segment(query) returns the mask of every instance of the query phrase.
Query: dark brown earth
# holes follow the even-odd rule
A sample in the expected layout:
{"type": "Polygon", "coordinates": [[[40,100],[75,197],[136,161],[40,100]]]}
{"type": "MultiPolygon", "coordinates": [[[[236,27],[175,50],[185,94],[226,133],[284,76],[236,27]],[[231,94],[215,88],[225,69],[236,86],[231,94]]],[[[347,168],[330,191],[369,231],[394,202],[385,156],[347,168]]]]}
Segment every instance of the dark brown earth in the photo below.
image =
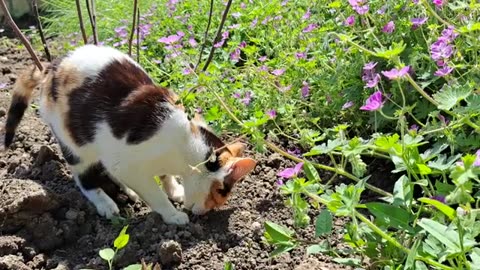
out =
{"type": "MultiPolygon", "coordinates": [[[[100,249],[112,246],[113,242],[123,225],[113,223],[97,215],[93,205],[86,200],[75,185],[57,144],[49,130],[42,122],[35,108],[30,108],[20,125],[14,145],[5,152],[0,152],[0,269],[109,269],[98,255],[100,249]]],[[[275,183],[277,171],[293,164],[272,153],[261,154],[249,152],[259,163],[254,172],[236,187],[235,193],[226,206],[201,217],[190,216],[191,222],[185,226],[166,225],[157,213],[153,213],[142,203],[131,204],[122,193],[116,196],[129,225],[130,243],[118,254],[114,269],[119,269],[143,259],[147,262],[159,263],[163,269],[223,269],[225,261],[231,261],[237,269],[350,269],[332,262],[331,258],[321,255],[305,256],[305,248],[299,248],[277,258],[269,258],[272,247],[263,242],[263,221],[271,221],[291,227],[293,223],[291,210],[286,207],[275,183]]],[[[12,88],[17,73],[31,63],[25,49],[20,48],[4,38],[0,42],[0,82],[9,84],[0,91],[0,126],[4,125],[12,88]]],[[[342,221],[336,220],[334,232],[328,240],[333,247],[341,241],[342,221]]],[[[307,228],[299,231],[297,235],[306,240],[314,241],[314,228],[312,224],[307,228]]],[[[318,211],[313,209],[310,214],[313,220],[318,211]]],[[[39,104],[37,97],[32,104],[39,104]]]]}

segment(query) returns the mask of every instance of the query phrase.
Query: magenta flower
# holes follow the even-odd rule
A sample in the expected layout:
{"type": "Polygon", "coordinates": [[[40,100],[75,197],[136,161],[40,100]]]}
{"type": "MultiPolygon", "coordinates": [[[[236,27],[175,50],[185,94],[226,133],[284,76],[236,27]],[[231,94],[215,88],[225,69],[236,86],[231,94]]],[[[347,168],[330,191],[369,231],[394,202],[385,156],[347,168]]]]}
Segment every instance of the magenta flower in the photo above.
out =
{"type": "Polygon", "coordinates": [[[355,18],[353,15],[348,17],[347,18],[344,23],[344,25],[349,26],[353,26],[355,23],[355,18]]]}
{"type": "Polygon", "coordinates": [[[309,19],[311,15],[310,8],[308,8],[305,14],[302,16],[303,20],[308,20],[309,19]]]}
{"type": "Polygon", "coordinates": [[[240,53],[241,53],[239,48],[236,48],[230,55],[230,59],[233,61],[238,61],[240,58],[240,53]]]}
{"type": "Polygon", "coordinates": [[[393,80],[398,79],[403,77],[407,74],[410,69],[410,66],[405,66],[399,70],[395,68],[392,69],[388,71],[382,71],[382,73],[383,75],[391,80],[393,80]]]}
{"type": "Polygon", "coordinates": [[[456,38],[459,34],[455,32],[455,30],[454,26],[450,26],[452,25],[449,26],[441,32],[443,33],[439,39],[443,39],[444,40],[448,43],[449,43],[456,39],[456,38]]]}
{"type": "Polygon", "coordinates": [[[244,105],[249,105],[251,101],[252,97],[251,95],[252,93],[251,91],[247,91],[245,94],[245,97],[241,100],[244,105]]]}
{"type": "Polygon", "coordinates": [[[442,0],[432,0],[433,3],[436,7],[441,8],[442,8],[443,4],[444,6],[444,1],[442,0]]]}
{"type": "Polygon", "coordinates": [[[305,81],[303,81],[303,86],[301,88],[301,95],[304,99],[305,98],[309,95],[310,91],[310,89],[309,84],[305,81]]]}
{"type": "Polygon", "coordinates": [[[393,33],[393,32],[395,29],[395,25],[393,21],[390,21],[382,28],[382,32],[387,33],[393,33]]]}
{"type": "Polygon", "coordinates": [[[268,68],[266,65],[263,65],[258,69],[262,71],[268,72],[269,69],[268,68]]]}
{"type": "Polygon", "coordinates": [[[309,24],[307,27],[302,30],[303,33],[307,33],[312,31],[318,27],[318,25],[316,24],[309,24]]]}
{"type": "Polygon", "coordinates": [[[434,74],[436,76],[442,77],[447,75],[451,73],[453,71],[453,67],[445,66],[443,66],[443,67],[437,70],[434,74]]]}
{"type": "Polygon", "coordinates": [[[259,60],[257,61],[264,62],[267,60],[267,56],[263,56],[257,59],[259,60]]]}
{"type": "Polygon", "coordinates": [[[360,106],[360,110],[371,111],[376,111],[383,107],[383,97],[381,91],[377,91],[371,95],[366,101],[365,105],[361,107],[360,106]]]}
{"type": "Polygon", "coordinates": [[[295,147],[293,150],[287,149],[287,153],[291,155],[293,155],[299,157],[301,156],[301,151],[300,149],[295,147]]]}
{"type": "Polygon", "coordinates": [[[278,179],[275,183],[276,183],[276,185],[280,187],[284,185],[284,183],[282,179],[278,179]]]}
{"type": "Polygon", "coordinates": [[[281,76],[283,73],[284,75],[285,69],[275,69],[277,70],[273,70],[271,73],[276,76],[281,76]]]}
{"type": "Polygon", "coordinates": [[[307,54],[304,52],[297,52],[296,54],[295,52],[295,57],[298,59],[306,59],[307,54]]]}
{"type": "Polygon", "coordinates": [[[164,43],[167,44],[172,44],[179,41],[182,37],[183,36],[177,35],[171,35],[167,37],[163,37],[159,39],[158,38],[158,42],[164,43]]]}
{"type": "Polygon", "coordinates": [[[352,101],[348,101],[342,106],[342,110],[345,110],[352,107],[354,104],[352,101]]]}
{"type": "Polygon", "coordinates": [[[114,31],[118,37],[123,38],[127,37],[128,33],[127,28],[126,30],[126,26],[120,26],[122,27],[118,27],[114,29],[114,31]]]}
{"type": "Polygon", "coordinates": [[[366,64],[365,64],[363,68],[363,71],[370,71],[374,70],[375,66],[379,63],[375,62],[370,62],[366,64]]]}
{"type": "Polygon", "coordinates": [[[241,98],[241,94],[237,92],[235,92],[232,96],[237,99],[241,98]]]}
{"type": "Polygon", "coordinates": [[[191,37],[188,42],[189,42],[190,46],[192,47],[196,47],[198,44],[196,41],[193,37],[191,37]]]}
{"type": "Polygon", "coordinates": [[[266,113],[270,119],[274,119],[276,116],[276,111],[273,109],[270,110],[266,112],[268,113],[266,113]]]}
{"type": "Polygon", "coordinates": [[[419,18],[412,18],[411,21],[412,25],[412,29],[416,29],[422,25],[427,21],[427,18],[426,17],[423,17],[419,18]]]}
{"type": "Polygon", "coordinates": [[[375,69],[374,69],[377,64],[376,62],[369,62],[363,67],[363,71],[362,80],[366,83],[366,87],[369,88],[374,88],[379,82],[381,78],[379,74],[375,72],[375,69]]]}
{"type": "Polygon", "coordinates": [[[301,170],[303,166],[303,162],[299,162],[294,168],[287,168],[277,174],[277,176],[284,178],[288,178],[286,179],[292,178],[298,175],[298,174],[301,170]]]}
{"type": "Polygon", "coordinates": [[[184,75],[188,75],[192,73],[192,69],[188,67],[184,69],[182,73],[184,75]]]}
{"type": "Polygon", "coordinates": [[[453,47],[446,42],[446,40],[440,39],[439,39],[431,45],[430,50],[431,56],[433,60],[448,59],[453,53],[453,47]]]}
{"type": "Polygon", "coordinates": [[[367,5],[363,5],[365,6],[358,6],[353,8],[359,15],[363,15],[367,13],[369,9],[369,6],[367,5]]]}

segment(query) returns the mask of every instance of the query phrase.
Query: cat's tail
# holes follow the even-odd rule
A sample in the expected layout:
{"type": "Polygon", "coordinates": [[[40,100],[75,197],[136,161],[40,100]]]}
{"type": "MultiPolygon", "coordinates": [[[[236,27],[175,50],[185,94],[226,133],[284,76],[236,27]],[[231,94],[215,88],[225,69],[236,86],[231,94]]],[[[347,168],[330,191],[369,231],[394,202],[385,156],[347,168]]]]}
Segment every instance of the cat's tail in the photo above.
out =
{"type": "Polygon", "coordinates": [[[22,119],[24,114],[30,103],[32,98],[33,91],[40,83],[43,77],[42,72],[35,66],[27,69],[21,73],[14,84],[12,97],[9,109],[7,113],[7,118],[4,131],[5,133],[4,142],[4,148],[6,149],[10,146],[13,141],[15,134],[17,128],[22,119]]]}

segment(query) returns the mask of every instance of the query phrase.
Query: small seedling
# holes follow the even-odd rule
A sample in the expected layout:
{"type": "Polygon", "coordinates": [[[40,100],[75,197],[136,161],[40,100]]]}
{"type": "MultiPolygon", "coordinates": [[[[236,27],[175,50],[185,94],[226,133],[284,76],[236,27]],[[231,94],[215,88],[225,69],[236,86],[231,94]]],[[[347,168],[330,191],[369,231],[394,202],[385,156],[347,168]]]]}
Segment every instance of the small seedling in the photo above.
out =
{"type": "MultiPolygon", "coordinates": [[[[113,261],[117,252],[123,248],[127,245],[129,240],[129,236],[126,232],[128,225],[125,225],[117,237],[114,241],[114,249],[110,248],[101,249],[99,252],[99,256],[108,263],[109,267],[110,270],[112,270],[113,261]]],[[[128,268],[130,270],[134,269],[132,267],[132,269],[128,268]]]]}

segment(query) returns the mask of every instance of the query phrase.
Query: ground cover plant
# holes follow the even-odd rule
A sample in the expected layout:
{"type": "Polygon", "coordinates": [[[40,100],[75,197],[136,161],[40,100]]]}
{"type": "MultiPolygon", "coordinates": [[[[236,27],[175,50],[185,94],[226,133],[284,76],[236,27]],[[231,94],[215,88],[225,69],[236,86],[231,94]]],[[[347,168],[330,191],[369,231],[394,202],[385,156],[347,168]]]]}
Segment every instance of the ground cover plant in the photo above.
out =
{"type": "MultiPolygon", "coordinates": [[[[211,21],[209,1],[140,1],[139,51],[133,53],[159,84],[170,87],[178,93],[187,108],[204,114],[205,119],[212,122],[218,131],[227,130],[245,134],[258,152],[273,151],[296,163],[278,170],[274,177],[294,220],[294,230],[270,221],[264,223],[264,240],[275,248],[270,255],[276,256],[299,249],[308,254],[326,254],[336,262],[354,266],[368,266],[374,269],[480,269],[479,225],[478,220],[480,157],[479,84],[478,41],[480,4],[475,1],[422,0],[390,1],[351,0],[347,1],[233,1],[224,26],[214,41],[227,1],[213,1],[211,21]],[[334,220],[339,217],[348,220],[342,230],[344,246],[331,246],[334,220]],[[305,227],[314,228],[315,240],[302,238],[300,233],[305,227]],[[212,47],[215,48],[211,62],[205,69],[212,47]]],[[[132,19],[132,3],[109,0],[97,3],[97,30],[100,43],[127,51],[132,19]]],[[[54,45],[57,55],[83,43],[74,1],[46,0],[44,6],[47,11],[44,20],[47,35],[58,35],[54,45]]],[[[33,32],[32,36],[40,51],[39,40],[33,32]]],[[[87,33],[91,37],[91,30],[86,23],[87,33]]]]}

